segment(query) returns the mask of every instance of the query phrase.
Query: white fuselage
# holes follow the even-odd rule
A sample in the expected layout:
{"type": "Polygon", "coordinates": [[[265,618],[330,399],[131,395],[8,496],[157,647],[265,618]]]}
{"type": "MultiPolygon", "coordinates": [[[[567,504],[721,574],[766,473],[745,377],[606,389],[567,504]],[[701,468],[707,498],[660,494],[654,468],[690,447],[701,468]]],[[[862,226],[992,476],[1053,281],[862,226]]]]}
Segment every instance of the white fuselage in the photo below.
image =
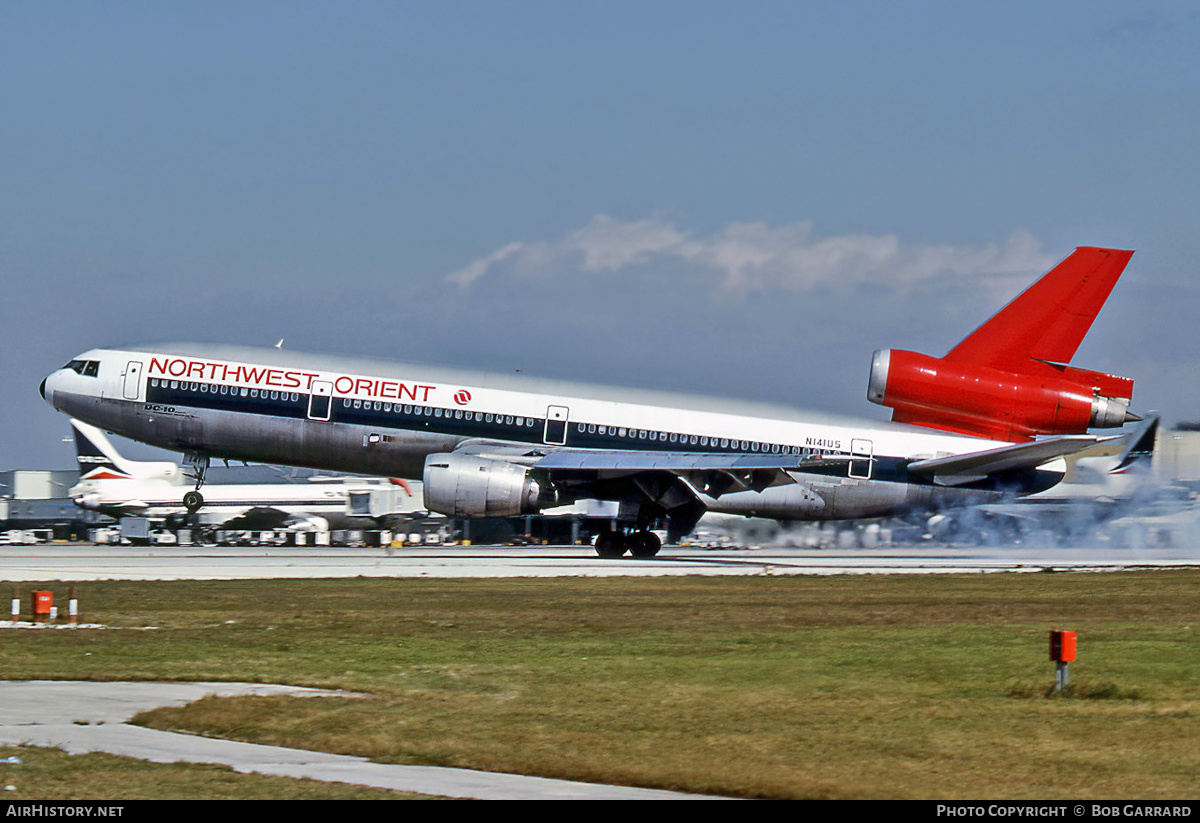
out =
{"type": "MultiPolygon", "coordinates": [[[[387,480],[356,479],[324,482],[273,484],[242,483],[232,484],[209,484],[204,487],[204,507],[200,514],[201,522],[208,524],[222,523],[238,517],[254,509],[266,509],[298,517],[343,518],[349,515],[350,493],[356,491],[368,491],[372,488],[388,488],[387,480]]],[[[187,513],[181,501],[185,493],[195,485],[180,473],[178,480],[156,479],[99,479],[83,480],[70,489],[69,496],[81,507],[117,516],[129,514],[158,520],[187,513]]]]}
{"type": "MultiPolygon", "coordinates": [[[[785,519],[817,519],[871,517],[992,499],[1006,493],[1027,493],[1050,487],[1061,478],[1065,464],[1060,458],[1017,476],[946,486],[907,474],[911,461],[975,452],[1012,445],[896,424],[820,417],[769,406],[376,361],[198,344],[165,344],[157,347],[90,350],[45,379],[42,395],[59,410],[116,433],[157,446],[204,455],[395,477],[421,478],[426,458],[474,443],[508,447],[513,463],[522,463],[521,448],[540,455],[559,449],[606,454],[649,454],[667,456],[794,455],[799,458],[837,457],[826,470],[790,472],[793,482],[764,489],[698,495],[708,510],[785,519]]],[[[596,472],[586,496],[605,499],[605,472],[596,472]]]]}

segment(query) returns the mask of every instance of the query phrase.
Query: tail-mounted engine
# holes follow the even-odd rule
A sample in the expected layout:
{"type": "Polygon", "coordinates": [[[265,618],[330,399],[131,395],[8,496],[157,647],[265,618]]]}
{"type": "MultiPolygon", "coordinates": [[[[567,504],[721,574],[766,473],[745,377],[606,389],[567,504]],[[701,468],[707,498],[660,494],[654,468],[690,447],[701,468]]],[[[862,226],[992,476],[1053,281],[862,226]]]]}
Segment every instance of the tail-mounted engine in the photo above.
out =
{"type": "Polygon", "coordinates": [[[463,454],[434,454],[426,458],[423,477],[425,505],[427,509],[452,517],[508,517],[536,513],[544,506],[553,504],[552,497],[525,467],[511,463],[463,454]]]}
{"type": "Polygon", "coordinates": [[[949,431],[1014,442],[1030,440],[1041,434],[1080,434],[1092,427],[1115,427],[1140,418],[1127,412],[1133,389],[1132,379],[1068,366],[1131,257],[1133,251],[1080,246],[940,359],[899,349],[875,352],[867,395],[871,401],[894,409],[893,420],[949,431]]]}
{"type": "Polygon", "coordinates": [[[867,395],[872,402],[894,409],[892,420],[999,440],[1024,441],[1041,434],[1085,433],[1091,427],[1119,427],[1128,421],[1141,419],[1127,411],[1134,383],[1132,379],[1030,359],[1027,371],[1015,372],[900,350],[879,350],[873,356],[867,395]]]}

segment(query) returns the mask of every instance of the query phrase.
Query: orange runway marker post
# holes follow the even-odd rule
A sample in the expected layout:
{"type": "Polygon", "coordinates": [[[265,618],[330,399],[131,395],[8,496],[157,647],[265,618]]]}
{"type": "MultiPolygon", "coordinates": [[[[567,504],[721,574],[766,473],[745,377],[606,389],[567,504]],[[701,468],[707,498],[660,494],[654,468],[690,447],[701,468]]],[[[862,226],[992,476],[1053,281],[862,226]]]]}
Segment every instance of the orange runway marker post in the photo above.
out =
{"type": "Polygon", "coordinates": [[[1060,694],[1069,687],[1069,663],[1076,659],[1076,631],[1051,630],[1050,635],[1050,659],[1056,663],[1056,693],[1060,694]]]}

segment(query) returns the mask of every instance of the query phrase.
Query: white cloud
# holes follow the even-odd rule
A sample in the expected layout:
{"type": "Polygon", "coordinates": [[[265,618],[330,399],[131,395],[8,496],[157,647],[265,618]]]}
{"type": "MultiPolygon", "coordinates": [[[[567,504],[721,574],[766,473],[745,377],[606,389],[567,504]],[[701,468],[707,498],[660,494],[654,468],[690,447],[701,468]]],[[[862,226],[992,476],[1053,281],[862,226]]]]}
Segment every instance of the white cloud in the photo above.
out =
{"type": "Polygon", "coordinates": [[[587,271],[616,270],[632,265],[646,263],[655,255],[677,255],[686,238],[672,226],[655,219],[649,219],[630,223],[616,220],[606,215],[597,215],[587,226],[570,234],[562,245],[564,251],[578,251],[584,255],[584,267],[587,271]]]}
{"type": "Polygon", "coordinates": [[[1049,269],[1055,260],[1041,251],[1040,242],[1027,232],[1017,231],[1002,244],[989,244],[982,247],[905,244],[895,235],[865,235],[817,236],[808,220],[773,228],[763,223],[730,223],[708,236],[693,236],[658,218],[627,222],[601,214],[559,241],[513,242],[447,276],[447,280],[466,287],[508,260],[520,274],[610,273],[660,262],[681,262],[716,276],[716,284],[728,293],[741,294],[754,291],[806,291],[822,286],[844,287],[865,282],[885,283],[896,288],[910,288],[934,276],[947,274],[985,279],[985,286],[1008,291],[1012,286],[1005,274],[1026,277],[1049,269]]]}
{"type": "Polygon", "coordinates": [[[463,268],[446,276],[446,280],[466,287],[485,274],[490,267],[518,253],[525,245],[516,241],[505,246],[488,256],[475,261],[463,268]]]}

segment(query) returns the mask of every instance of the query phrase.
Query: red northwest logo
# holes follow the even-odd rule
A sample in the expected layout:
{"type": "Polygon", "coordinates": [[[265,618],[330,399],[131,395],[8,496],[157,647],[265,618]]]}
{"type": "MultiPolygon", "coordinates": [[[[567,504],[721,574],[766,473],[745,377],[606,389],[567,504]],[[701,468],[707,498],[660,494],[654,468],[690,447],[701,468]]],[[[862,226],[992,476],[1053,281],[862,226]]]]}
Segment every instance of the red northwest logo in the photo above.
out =
{"type": "Polygon", "coordinates": [[[470,402],[471,396],[468,390],[460,390],[455,393],[454,398],[455,402],[460,405],[465,405],[470,402]]]}

